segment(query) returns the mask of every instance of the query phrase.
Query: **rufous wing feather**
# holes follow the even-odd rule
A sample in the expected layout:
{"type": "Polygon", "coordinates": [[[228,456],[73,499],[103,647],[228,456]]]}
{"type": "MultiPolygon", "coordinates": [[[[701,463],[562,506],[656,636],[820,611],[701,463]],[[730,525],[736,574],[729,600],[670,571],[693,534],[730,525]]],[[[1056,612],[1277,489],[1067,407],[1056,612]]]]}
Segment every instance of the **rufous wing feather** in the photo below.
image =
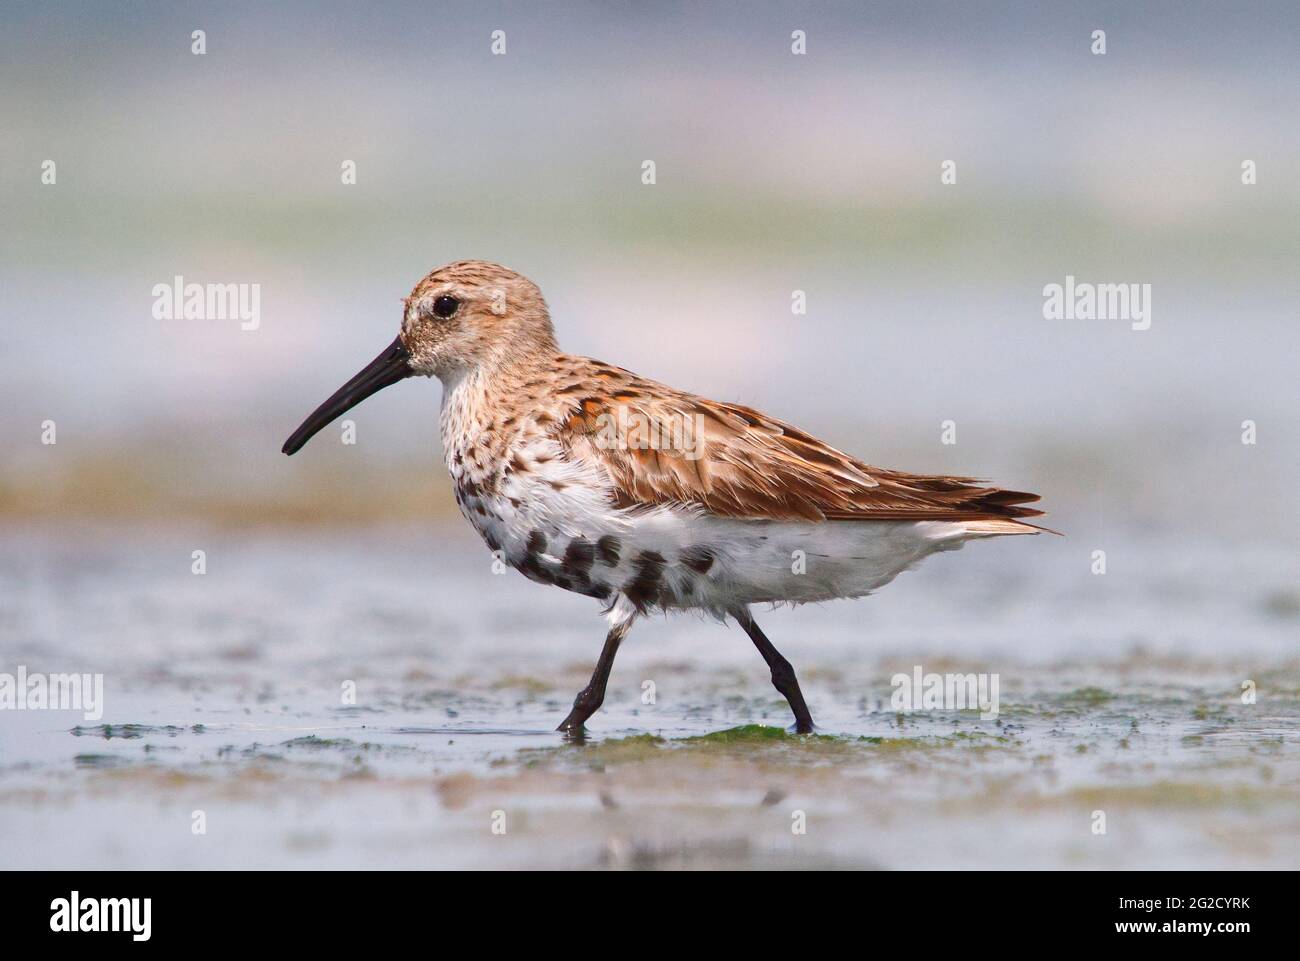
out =
{"type": "Polygon", "coordinates": [[[610,479],[618,507],[673,505],[694,506],[723,517],[800,520],[932,520],[965,521],[1036,517],[1044,512],[1022,505],[1039,500],[1037,495],[982,486],[969,477],[912,474],[869,466],[792,426],[743,406],[716,402],[665,387],[624,372],[626,383],[610,385],[609,367],[601,364],[589,395],[577,389],[565,416],[555,420],[554,434],[571,459],[598,466],[610,479]]]}

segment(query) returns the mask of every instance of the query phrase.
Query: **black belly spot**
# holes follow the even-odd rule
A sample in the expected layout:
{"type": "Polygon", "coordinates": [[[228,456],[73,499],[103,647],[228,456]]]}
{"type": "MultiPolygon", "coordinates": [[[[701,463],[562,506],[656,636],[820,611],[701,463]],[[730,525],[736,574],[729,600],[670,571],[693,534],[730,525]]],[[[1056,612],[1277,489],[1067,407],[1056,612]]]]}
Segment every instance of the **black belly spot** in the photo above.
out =
{"type": "Polygon", "coordinates": [[[553,584],[557,581],[554,572],[545,565],[536,554],[528,554],[515,565],[519,571],[531,580],[545,584],[553,584]]]}
{"type": "Polygon", "coordinates": [[[541,531],[534,531],[530,533],[526,546],[526,550],[533,555],[539,555],[545,552],[547,547],[547,538],[541,531]]]}
{"type": "Polygon", "coordinates": [[[613,592],[608,583],[592,582],[584,571],[570,574],[558,565],[543,560],[539,555],[528,554],[512,564],[525,576],[536,583],[556,586],[567,590],[606,601],[613,592]]]}
{"type": "Polygon", "coordinates": [[[695,546],[683,550],[680,555],[680,560],[682,564],[700,574],[706,574],[711,568],[715,559],[713,552],[708,548],[701,546],[695,546]]]}
{"type": "Polygon", "coordinates": [[[662,584],[662,577],[665,561],[662,555],[654,551],[646,551],[641,553],[634,563],[635,575],[623,585],[622,592],[637,609],[644,611],[646,607],[656,602],[660,595],[662,584]]]}
{"type": "Polygon", "coordinates": [[[571,575],[581,575],[585,580],[593,563],[595,555],[595,548],[591,543],[582,537],[574,537],[567,546],[562,561],[565,572],[571,575]]]}
{"type": "Polygon", "coordinates": [[[595,546],[600,560],[609,566],[618,566],[620,555],[620,541],[612,535],[605,535],[598,539],[595,546]]]}
{"type": "MultiPolygon", "coordinates": [[[[590,581],[586,576],[574,578],[564,585],[567,589],[580,594],[603,600],[607,599],[612,592],[608,584],[590,581]]],[[[558,578],[557,584],[561,583],[558,578]]]]}

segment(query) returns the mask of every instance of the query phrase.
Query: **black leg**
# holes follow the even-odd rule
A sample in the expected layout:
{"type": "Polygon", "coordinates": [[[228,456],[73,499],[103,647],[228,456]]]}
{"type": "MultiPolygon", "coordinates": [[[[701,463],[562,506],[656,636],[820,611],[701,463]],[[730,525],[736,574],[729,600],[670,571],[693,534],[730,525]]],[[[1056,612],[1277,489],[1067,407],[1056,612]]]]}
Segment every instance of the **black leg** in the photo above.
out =
{"type": "Polygon", "coordinates": [[[572,709],[566,718],[557,729],[569,735],[581,735],[585,722],[603,703],[607,684],[616,654],[622,640],[630,628],[631,618],[616,625],[609,631],[590,682],[577,696],[572,709]]]}
{"type": "Polygon", "coordinates": [[[814,724],[798,683],[793,667],[772,644],[746,611],[737,611],[732,614],[751,639],[769,667],[773,685],[787,700],[795,715],[797,734],[811,734],[814,730],[814,724]]]}

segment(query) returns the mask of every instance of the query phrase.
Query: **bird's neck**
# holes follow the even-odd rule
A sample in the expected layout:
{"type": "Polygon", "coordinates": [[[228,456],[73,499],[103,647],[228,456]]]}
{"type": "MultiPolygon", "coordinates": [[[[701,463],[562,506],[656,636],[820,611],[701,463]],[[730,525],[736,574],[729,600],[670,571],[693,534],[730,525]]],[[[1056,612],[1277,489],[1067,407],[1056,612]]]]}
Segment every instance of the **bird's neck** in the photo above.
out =
{"type": "Polygon", "coordinates": [[[552,344],[549,348],[511,357],[503,357],[490,364],[481,364],[453,369],[440,375],[443,386],[440,420],[440,432],[449,468],[455,456],[466,457],[487,445],[495,445],[510,434],[509,425],[528,415],[533,407],[546,398],[546,383],[562,357],[552,344]]]}

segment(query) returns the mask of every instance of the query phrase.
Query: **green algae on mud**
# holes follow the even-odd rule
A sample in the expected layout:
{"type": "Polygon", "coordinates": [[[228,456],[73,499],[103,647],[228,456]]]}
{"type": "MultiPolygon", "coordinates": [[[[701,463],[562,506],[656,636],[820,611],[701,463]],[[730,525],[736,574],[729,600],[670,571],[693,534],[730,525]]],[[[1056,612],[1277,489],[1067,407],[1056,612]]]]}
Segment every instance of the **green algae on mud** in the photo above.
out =
{"type": "Polygon", "coordinates": [[[820,742],[836,742],[842,739],[829,735],[815,734],[793,734],[781,727],[758,724],[747,724],[715,732],[679,739],[682,744],[714,744],[727,745],[781,742],[792,744],[806,744],[820,742]]]}
{"type": "Polygon", "coordinates": [[[136,723],[124,723],[120,724],[102,724],[91,727],[75,726],[68,732],[76,737],[95,736],[110,740],[114,738],[132,740],[155,734],[165,735],[169,737],[176,737],[185,733],[204,733],[204,725],[198,724],[187,727],[172,725],[158,726],[136,723]]]}
{"type": "Polygon", "coordinates": [[[991,734],[980,731],[970,732],[959,731],[944,735],[929,735],[913,737],[898,737],[860,736],[856,740],[881,750],[898,752],[907,751],[931,751],[963,747],[980,753],[1001,748],[1008,749],[1022,746],[1022,742],[1006,734],[991,734]]]}
{"type": "Polygon", "coordinates": [[[687,759],[727,758],[799,767],[830,762],[869,763],[874,756],[910,753],[951,752],[956,756],[980,757],[994,750],[1018,750],[1024,743],[1009,735],[959,731],[943,735],[927,735],[912,737],[890,737],[792,733],[782,727],[759,724],[747,724],[703,734],[669,739],[650,733],[522,749],[513,757],[498,757],[491,765],[499,769],[517,763],[528,770],[553,763],[570,764],[597,771],[608,765],[687,759]]]}
{"type": "Polygon", "coordinates": [[[368,748],[370,745],[360,744],[348,738],[322,738],[314,734],[295,738],[282,742],[282,746],[294,748],[326,749],[330,748],[368,748]]]}
{"type": "MultiPolygon", "coordinates": [[[[589,742],[569,742],[562,745],[521,749],[515,758],[526,768],[533,768],[549,761],[559,760],[576,761],[588,767],[599,768],[606,764],[613,764],[642,761],[655,756],[668,741],[657,735],[647,733],[620,738],[612,738],[589,742]]],[[[493,767],[508,766],[513,760],[509,758],[500,758],[493,762],[493,767]]]]}
{"type": "Polygon", "coordinates": [[[1065,703],[1082,705],[1088,707],[1096,707],[1114,700],[1116,695],[1099,687],[1090,686],[1076,689],[1061,696],[1060,700],[1065,703]]]}
{"type": "Polygon", "coordinates": [[[980,748],[1000,746],[1006,747],[1020,743],[1007,734],[991,734],[981,731],[958,731],[944,735],[925,735],[914,737],[889,737],[861,735],[794,734],[782,728],[755,724],[750,724],[715,732],[680,739],[674,743],[689,745],[756,745],[779,743],[800,747],[833,746],[880,748],[891,750],[948,748],[964,745],[980,748]]]}
{"type": "Polygon", "coordinates": [[[73,756],[74,765],[78,768],[96,768],[105,769],[126,766],[131,763],[126,759],[115,755],[88,753],[84,753],[73,756]]]}
{"type": "MultiPolygon", "coordinates": [[[[607,764],[635,763],[672,755],[706,756],[712,754],[734,754],[738,752],[784,752],[787,748],[796,751],[816,745],[842,746],[850,743],[844,739],[827,735],[805,735],[791,734],[780,727],[749,724],[701,735],[670,739],[649,733],[593,741],[571,742],[559,746],[522,749],[516,759],[529,768],[553,761],[577,763],[588,768],[600,768],[607,764]]],[[[511,761],[502,757],[494,766],[508,765],[511,761]]]]}

